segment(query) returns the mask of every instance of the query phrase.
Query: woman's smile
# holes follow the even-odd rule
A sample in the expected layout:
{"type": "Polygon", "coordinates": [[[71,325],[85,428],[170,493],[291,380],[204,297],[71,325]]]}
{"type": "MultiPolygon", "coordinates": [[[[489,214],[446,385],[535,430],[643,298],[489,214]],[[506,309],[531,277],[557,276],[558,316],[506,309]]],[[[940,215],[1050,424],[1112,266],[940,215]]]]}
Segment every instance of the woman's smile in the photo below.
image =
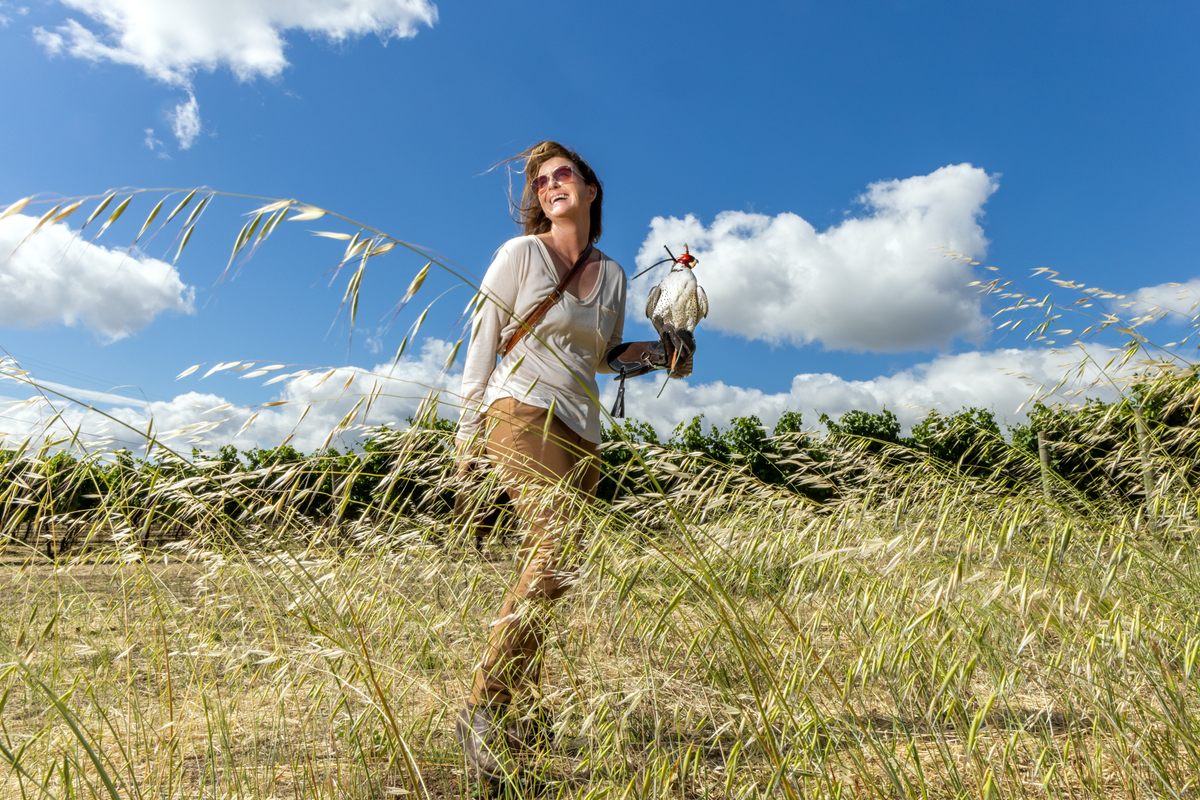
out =
{"type": "Polygon", "coordinates": [[[547,216],[561,217],[587,213],[587,207],[581,200],[586,185],[578,175],[577,168],[570,160],[560,157],[556,157],[546,161],[542,166],[538,179],[534,182],[537,187],[538,200],[547,216]]]}

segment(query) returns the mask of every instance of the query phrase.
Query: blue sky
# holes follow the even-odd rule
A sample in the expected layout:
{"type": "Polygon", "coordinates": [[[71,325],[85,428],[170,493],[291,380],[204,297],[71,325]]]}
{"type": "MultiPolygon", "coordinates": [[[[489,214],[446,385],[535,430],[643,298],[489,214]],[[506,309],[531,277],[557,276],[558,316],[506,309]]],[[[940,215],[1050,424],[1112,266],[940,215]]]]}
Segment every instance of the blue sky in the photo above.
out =
{"type": "MultiPolygon", "coordinates": [[[[423,386],[456,383],[442,368],[472,290],[436,269],[408,308],[386,325],[422,260],[393,253],[370,262],[354,331],[339,310],[346,272],[330,282],[342,246],[308,231],[336,229],[330,220],[287,223],[230,279],[219,278],[249,202],[218,196],[176,266],[170,265],[177,233],[173,227],[129,247],[159,193],[135,197],[124,220],[94,243],[75,234],[90,207],[16,248],[56,196],[102,195],[112,187],[193,187],[301,200],[348,216],[426,248],[466,275],[480,277],[495,247],[517,232],[506,209],[507,175],[488,167],[542,138],[560,139],[587,157],[606,185],[604,249],[632,274],[668,245],[692,244],[714,311],[700,327],[696,373],[657,396],[658,382],[642,380],[630,395],[629,411],[665,430],[698,412],[720,424],[734,414],[758,413],[768,424],[790,407],[815,426],[817,413],[890,407],[909,425],[929,410],[985,404],[1010,421],[1038,383],[1052,383],[1080,353],[1057,355],[1019,331],[996,330],[996,303],[967,286],[993,264],[1035,294],[1055,288],[1028,273],[1037,266],[1141,300],[1185,309],[1197,274],[1188,231],[1195,228],[1200,126],[1194,34],[1200,15],[1194,3],[750,3],[433,3],[423,0],[245,1],[225,10],[197,0],[0,1],[0,99],[8,112],[0,131],[0,207],[34,193],[39,201],[0,224],[0,345],[29,373],[140,427],[151,415],[159,432],[209,421],[175,437],[270,445],[287,435],[310,448],[380,379],[384,392],[365,422],[383,422],[410,414],[423,386]],[[394,368],[391,357],[421,308],[437,297],[416,344],[394,368]],[[201,378],[214,364],[255,363],[201,378]],[[949,248],[982,262],[975,267],[943,255],[949,248]],[[264,386],[267,376],[317,370],[264,386]],[[257,366],[287,367],[249,380],[257,366]]],[[[37,432],[52,408],[0,406],[0,434],[12,439],[37,432]]],[[[629,335],[649,335],[637,301],[653,284],[645,277],[632,286],[629,335]]],[[[66,403],[64,418],[88,432],[105,426],[85,409],[66,403]]],[[[23,399],[28,389],[0,383],[0,397],[23,399]]],[[[1163,340],[1180,335],[1164,322],[1163,340]]]]}

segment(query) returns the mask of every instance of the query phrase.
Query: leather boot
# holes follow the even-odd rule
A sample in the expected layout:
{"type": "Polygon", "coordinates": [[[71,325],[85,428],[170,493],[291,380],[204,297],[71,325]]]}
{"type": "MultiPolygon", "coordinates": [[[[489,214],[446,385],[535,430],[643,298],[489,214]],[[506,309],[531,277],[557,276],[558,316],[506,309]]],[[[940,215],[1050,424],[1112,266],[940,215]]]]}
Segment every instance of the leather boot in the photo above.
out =
{"type": "Polygon", "coordinates": [[[455,723],[455,733],[462,747],[468,769],[477,780],[485,780],[494,784],[514,778],[514,762],[510,751],[509,738],[504,719],[508,711],[507,707],[495,708],[483,705],[468,705],[460,714],[455,723]]]}

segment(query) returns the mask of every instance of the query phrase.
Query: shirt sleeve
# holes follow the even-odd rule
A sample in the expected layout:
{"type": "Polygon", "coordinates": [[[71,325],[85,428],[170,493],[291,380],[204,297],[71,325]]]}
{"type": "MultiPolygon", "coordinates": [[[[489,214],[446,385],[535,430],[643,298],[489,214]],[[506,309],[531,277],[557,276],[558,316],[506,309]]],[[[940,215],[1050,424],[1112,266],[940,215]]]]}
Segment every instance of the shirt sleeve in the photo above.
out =
{"type": "Polygon", "coordinates": [[[598,373],[612,373],[616,372],[608,365],[607,354],[614,348],[621,344],[623,340],[623,332],[626,310],[626,301],[627,279],[624,271],[618,265],[615,269],[619,282],[616,292],[616,316],[614,326],[606,346],[600,354],[596,367],[598,373]]]}
{"type": "Polygon", "coordinates": [[[512,247],[507,243],[497,251],[483,278],[472,315],[471,335],[465,358],[461,390],[462,411],[460,416],[456,438],[460,449],[471,445],[480,432],[486,409],[483,405],[488,383],[496,364],[502,331],[512,318],[512,310],[516,305],[519,282],[518,270],[512,247]]]}

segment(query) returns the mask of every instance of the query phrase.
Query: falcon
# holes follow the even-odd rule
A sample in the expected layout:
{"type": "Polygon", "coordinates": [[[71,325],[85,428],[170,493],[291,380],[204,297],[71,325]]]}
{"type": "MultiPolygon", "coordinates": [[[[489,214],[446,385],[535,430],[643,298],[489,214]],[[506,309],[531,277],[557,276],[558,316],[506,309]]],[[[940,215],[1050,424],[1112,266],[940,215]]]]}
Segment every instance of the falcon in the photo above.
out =
{"type": "Polygon", "coordinates": [[[674,342],[683,342],[685,346],[671,348],[671,362],[668,366],[670,374],[690,374],[693,346],[686,344],[694,341],[692,335],[698,322],[708,315],[709,305],[705,291],[698,283],[693,271],[699,260],[689,253],[686,243],[682,254],[678,258],[671,254],[672,266],[667,276],[649,292],[646,310],[646,315],[664,341],[669,337],[674,342]],[[679,363],[681,348],[683,363],[679,363]],[[686,336],[680,336],[680,332],[686,332],[686,336]]]}

